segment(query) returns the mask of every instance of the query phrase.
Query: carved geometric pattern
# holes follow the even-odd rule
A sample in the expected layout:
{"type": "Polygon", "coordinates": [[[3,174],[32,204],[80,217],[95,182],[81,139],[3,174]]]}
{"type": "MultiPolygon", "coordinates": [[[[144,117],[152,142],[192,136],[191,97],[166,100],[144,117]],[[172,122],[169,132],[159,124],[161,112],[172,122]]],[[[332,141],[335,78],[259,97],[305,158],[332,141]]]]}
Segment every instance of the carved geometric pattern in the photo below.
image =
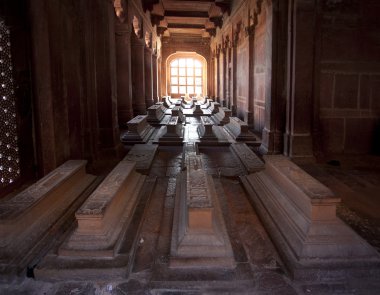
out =
{"type": "Polygon", "coordinates": [[[15,98],[14,91],[14,87],[12,75],[10,32],[3,20],[0,20],[0,116],[1,120],[0,125],[0,187],[4,187],[15,181],[20,175],[17,131],[15,98]]]}

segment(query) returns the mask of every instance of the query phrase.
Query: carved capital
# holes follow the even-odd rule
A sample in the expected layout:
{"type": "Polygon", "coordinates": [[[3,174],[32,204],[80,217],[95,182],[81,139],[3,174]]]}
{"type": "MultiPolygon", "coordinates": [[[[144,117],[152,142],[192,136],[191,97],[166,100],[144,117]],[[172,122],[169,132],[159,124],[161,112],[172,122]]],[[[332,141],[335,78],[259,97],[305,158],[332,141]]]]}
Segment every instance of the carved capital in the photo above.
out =
{"type": "Polygon", "coordinates": [[[127,17],[127,4],[125,0],[113,0],[113,4],[115,11],[115,13],[118,19],[121,23],[124,23],[127,17]]]}

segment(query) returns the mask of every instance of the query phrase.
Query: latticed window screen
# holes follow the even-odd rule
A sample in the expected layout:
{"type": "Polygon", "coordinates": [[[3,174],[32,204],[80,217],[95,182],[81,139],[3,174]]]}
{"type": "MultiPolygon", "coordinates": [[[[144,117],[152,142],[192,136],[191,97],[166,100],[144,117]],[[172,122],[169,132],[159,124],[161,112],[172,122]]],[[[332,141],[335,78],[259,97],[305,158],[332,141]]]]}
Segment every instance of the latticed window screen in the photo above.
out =
{"type": "Polygon", "coordinates": [[[171,87],[170,89],[172,94],[187,94],[191,95],[198,94],[202,94],[202,90],[203,72],[202,64],[199,60],[191,58],[180,58],[173,60],[170,64],[170,83],[171,87]]]}
{"type": "Polygon", "coordinates": [[[10,34],[9,30],[5,25],[4,21],[0,20],[0,104],[1,108],[0,115],[0,187],[4,187],[15,181],[20,175],[17,131],[16,116],[16,108],[12,72],[10,34]]]}

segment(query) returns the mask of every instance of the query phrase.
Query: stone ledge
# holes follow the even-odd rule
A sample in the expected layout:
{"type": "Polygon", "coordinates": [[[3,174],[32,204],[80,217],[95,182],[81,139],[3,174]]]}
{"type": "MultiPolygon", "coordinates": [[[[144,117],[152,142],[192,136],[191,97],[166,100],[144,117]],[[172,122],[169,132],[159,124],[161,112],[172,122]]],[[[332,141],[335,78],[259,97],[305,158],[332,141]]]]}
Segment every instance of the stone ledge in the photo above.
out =
{"type": "Polygon", "coordinates": [[[19,273],[29,262],[29,260],[34,259],[30,253],[37,255],[40,250],[46,246],[41,247],[40,244],[47,241],[48,233],[55,224],[63,224],[71,217],[65,215],[65,212],[74,206],[78,206],[77,201],[87,189],[95,181],[96,177],[85,173],[86,161],[75,160],[71,160],[57,168],[32,186],[13,198],[0,205],[4,206],[11,205],[13,213],[0,221],[0,231],[1,235],[0,248],[0,271],[8,274],[12,272],[19,273]],[[21,208],[17,209],[18,204],[21,208]]]}
{"type": "Polygon", "coordinates": [[[144,183],[145,177],[135,172],[135,162],[121,161],[111,172],[75,214],[78,224],[75,230],[60,248],[58,252],[60,256],[77,257],[114,257],[118,249],[122,230],[127,227],[130,221],[137,204],[139,193],[144,183]]]}

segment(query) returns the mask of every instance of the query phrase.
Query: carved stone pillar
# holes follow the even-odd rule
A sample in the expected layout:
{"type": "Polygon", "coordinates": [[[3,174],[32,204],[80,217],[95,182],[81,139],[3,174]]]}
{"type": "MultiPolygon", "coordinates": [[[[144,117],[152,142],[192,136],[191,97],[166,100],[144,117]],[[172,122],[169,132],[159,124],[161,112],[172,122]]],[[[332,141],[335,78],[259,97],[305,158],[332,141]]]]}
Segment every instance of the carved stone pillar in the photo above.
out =
{"type": "Polygon", "coordinates": [[[289,2],[289,15],[288,19],[290,30],[290,34],[288,37],[288,46],[289,56],[288,64],[287,119],[286,132],[284,138],[284,154],[292,157],[313,158],[313,152],[312,134],[313,102],[313,76],[314,54],[314,37],[316,13],[315,1],[297,0],[293,0],[289,2]]]}
{"type": "Polygon", "coordinates": [[[158,79],[157,62],[157,56],[158,55],[154,54],[152,56],[152,73],[153,91],[153,99],[154,103],[158,102],[159,101],[158,92],[158,79]]]}
{"type": "Polygon", "coordinates": [[[131,45],[132,53],[131,57],[132,63],[131,62],[132,68],[132,95],[133,99],[132,100],[133,112],[134,116],[141,114],[146,114],[145,91],[145,81],[144,68],[145,44],[142,39],[139,39],[135,34],[131,34],[131,45]]]}
{"type": "Polygon", "coordinates": [[[270,95],[266,98],[264,127],[262,131],[262,144],[259,151],[263,154],[279,154],[283,153],[284,144],[283,141],[283,134],[285,130],[286,104],[286,92],[287,82],[286,67],[284,67],[287,61],[287,36],[288,32],[287,25],[287,3],[284,1],[273,1],[272,14],[272,35],[271,39],[272,46],[271,63],[270,80],[271,80],[270,95]]]}
{"type": "Polygon", "coordinates": [[[132,90],[131,67],[131,28],[129,24],[120,22],[120,20],[116,19],[115,27],[116,49],[116,57],[117,79],[117,88],[118,118],[119,126],[123,126],[127,122],[133,118],[132,97],[132,90]]]}
{"type": "Polygon", "coordinates": [[[253,126],[253,116],[254,112],[253,108],[254,104],[254,66],[255,50],[254,46],[255,34],[255,28],[252,24],[252,26],[249,26],[246,30],[247,35],[248,33],[249,59],[249,70],[248,85],[249,85],[248,89],[248,94],[247,109],[244,120],[249,126],[253,126]]]}
{"type": "Polygon", "coordinates": [[[216,101],[220,103],[220,94],[221,96],[220,89],[220,49],[217,49],[216,56],[216,101]]]}
{"type": "Polygon", "coordinates": [[[145,74],[144,72],[145,80],[145,100],[146,108],[147,108],[154,104],[153,99],[153,84],[152,57],[152,52],[150,48],[145,47],[144,52],[145,56],[144,57],[144,68],[145,74]]]}
{"type": "Polygon", "coordinates": [[[231,51],[232,57],[232,88],[231,99],[232,97],[231,108],[232,114],[233,116],[237,116],[237,89],[236,85],[237,81],[236,82],[237,68],[237,38],[236,41],[234,39],[233,45],[231,51]]]}

